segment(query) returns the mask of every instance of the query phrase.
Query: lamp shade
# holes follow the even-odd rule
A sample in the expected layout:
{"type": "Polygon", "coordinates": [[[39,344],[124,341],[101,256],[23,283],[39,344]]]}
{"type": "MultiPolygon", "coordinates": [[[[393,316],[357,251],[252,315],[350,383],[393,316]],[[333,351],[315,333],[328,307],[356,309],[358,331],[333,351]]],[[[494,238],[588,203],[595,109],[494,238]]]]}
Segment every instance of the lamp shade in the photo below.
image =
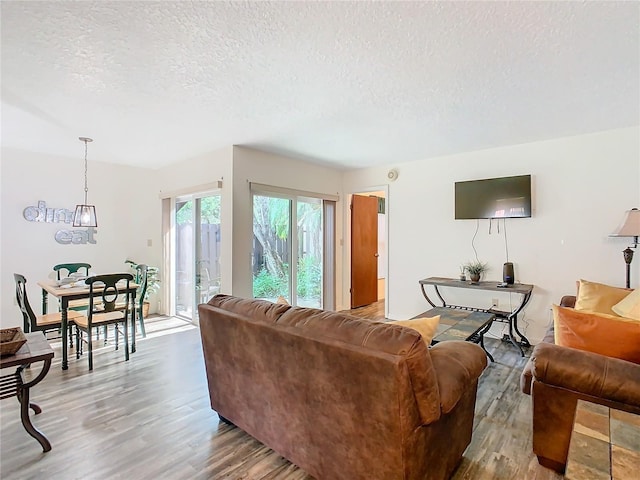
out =
{"type": "Polygon", "coordinates": [[[74,227],[97,227],[97,220],[96,215],[95,206],[91,205],[77,205],[75,210],[73,224],[74,227]]]}
{"type": "Polygon", "coordinates": [[[620,225],[610,236],[621,237],[633,237],[640,236],[640,210],[634,208],[627,211],[625,217],[623,221],[620,225]]]}

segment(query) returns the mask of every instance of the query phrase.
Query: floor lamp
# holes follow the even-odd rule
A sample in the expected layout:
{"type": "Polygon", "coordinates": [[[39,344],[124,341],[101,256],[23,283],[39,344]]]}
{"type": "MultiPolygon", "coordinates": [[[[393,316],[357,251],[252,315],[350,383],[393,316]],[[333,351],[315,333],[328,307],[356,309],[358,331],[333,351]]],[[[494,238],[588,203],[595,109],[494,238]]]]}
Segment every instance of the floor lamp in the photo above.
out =
{"type": "Polygon", "coordinates": [[[640,235],[640,210],[634,208],[627,211],[623,223],[609,236],[622,237],[633,237],[633,245],[623,250],[624,259],[626,264],[626,288],[630,288],[630,268],[634,253],[632,248],[637,248],[638,244],[638,239],[640,235]]]}

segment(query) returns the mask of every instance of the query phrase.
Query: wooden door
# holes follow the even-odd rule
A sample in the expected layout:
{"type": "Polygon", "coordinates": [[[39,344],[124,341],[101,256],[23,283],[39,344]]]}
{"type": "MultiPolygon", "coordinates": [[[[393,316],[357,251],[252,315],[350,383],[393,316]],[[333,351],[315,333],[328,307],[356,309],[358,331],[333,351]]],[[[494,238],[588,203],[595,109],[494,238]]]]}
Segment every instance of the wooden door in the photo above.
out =
{"type": "Polygon", "coordinates": [[[351,206],[351,308],[367,305],[377,301],[378,290],[377,286],[378,240],[378,198],[353,194],[351,206]]]}

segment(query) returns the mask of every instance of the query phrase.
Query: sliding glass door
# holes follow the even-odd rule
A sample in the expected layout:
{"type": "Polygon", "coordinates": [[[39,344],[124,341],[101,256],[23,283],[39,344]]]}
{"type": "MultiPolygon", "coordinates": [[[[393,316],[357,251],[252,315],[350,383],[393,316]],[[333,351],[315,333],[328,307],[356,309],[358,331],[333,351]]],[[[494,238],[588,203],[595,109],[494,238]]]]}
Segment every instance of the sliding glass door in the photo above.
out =
{"type": "Polygon", "coordinates": [[[255,298],[262,298],[276,301],[281,295],[292,305],[305,306],[319,308],[323,308],[323,267],[325,263],[324,252],[325,241],[323,215],[323,200],[319,198],[310,198],[292,195],[255,192],[253,196],[253,294],[255,298]]]}
{"type": "Polygon", "coordinates": [[[193,321],[197,321],[197,304],[206,302],[219,291],[220,279],[220,194],[204,196],[192,196],[176,199],[175,218],[175,273],[174,277],[175,305],[176,315],[193,321]]]}

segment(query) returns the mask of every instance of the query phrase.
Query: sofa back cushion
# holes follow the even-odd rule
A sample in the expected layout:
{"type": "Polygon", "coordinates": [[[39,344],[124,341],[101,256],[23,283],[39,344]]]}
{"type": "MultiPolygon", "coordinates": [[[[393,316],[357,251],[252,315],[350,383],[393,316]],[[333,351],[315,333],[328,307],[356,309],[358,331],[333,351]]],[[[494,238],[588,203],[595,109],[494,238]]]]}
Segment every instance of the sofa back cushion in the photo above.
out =
{"type": "Polygon", "coordinates": [[[395,356],[397,360],[403,362],[407,370],[421,419],[421,423],[427,424],[437,420],[440,416],[439,390],[436,377],[426,344],[422,341],[418,331],[383,322],[376,322],[335,312],[296,307],[285,312],[278,321],[278,325],[294,327],[319,339],[329,339],[362,349],[370,354],[378,355],[382,353],[395,356]]]}
{"type": "Polygon", "coordinates": [[[572,309],[553,305],[555,344],[559,345],[592,352],[611,357],[625,360],[640,364],[640,322],[622,317],[572,309]]]}

